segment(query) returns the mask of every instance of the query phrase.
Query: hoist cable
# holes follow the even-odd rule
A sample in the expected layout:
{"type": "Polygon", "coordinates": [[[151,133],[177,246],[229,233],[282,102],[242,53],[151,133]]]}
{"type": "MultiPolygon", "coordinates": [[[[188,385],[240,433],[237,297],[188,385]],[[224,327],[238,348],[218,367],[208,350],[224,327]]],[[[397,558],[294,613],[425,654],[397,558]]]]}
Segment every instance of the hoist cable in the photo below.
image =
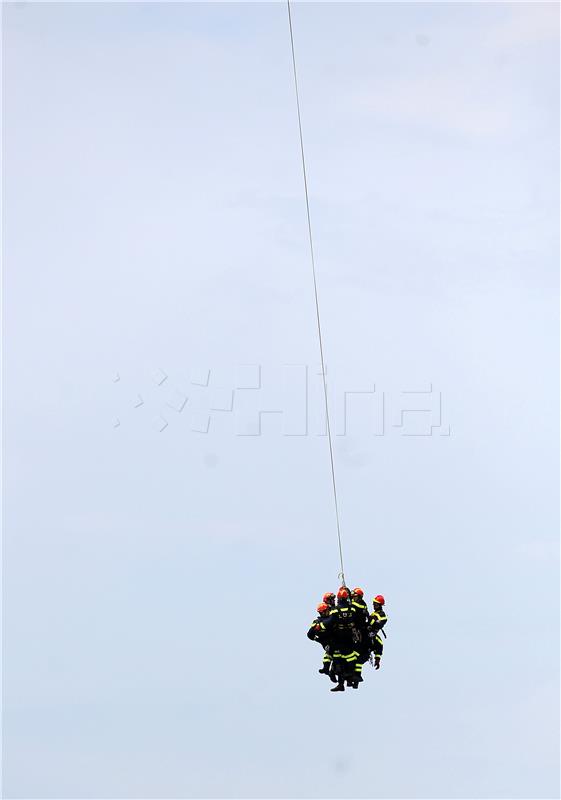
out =
{"type": "Polygon", "coordinates": [[[300,144],[302,168],[307,218],[308,233],[312,271],[320,355],[328,440],[335,513],[337,530],[338,545],[341,570],[340,574],[342,585],[345,585],[345,579],[338,498],[337,493],[331,429],[329,411],[328,396],[320,312],[313,241],[306,164],[303,137],[299,93],[291,13],[290,0],[287,0],[288,18],[289,26],[297,113],[300,144]]]}

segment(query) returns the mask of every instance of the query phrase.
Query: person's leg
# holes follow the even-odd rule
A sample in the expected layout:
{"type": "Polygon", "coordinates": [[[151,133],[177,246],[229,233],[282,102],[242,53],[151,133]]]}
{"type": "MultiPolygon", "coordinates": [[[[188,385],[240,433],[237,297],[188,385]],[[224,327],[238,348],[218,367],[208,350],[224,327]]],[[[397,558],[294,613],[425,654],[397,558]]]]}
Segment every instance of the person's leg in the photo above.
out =
{"type": "Polygon", "coordinates": [[[344,656],[345,655],[344,644],[338,643],[333,653],[333,665],[332,669],[333,677],[330,672],[330,678],[335,682],[336,680],[337,684],[331,691],[344,691],[344,687],[346,663],[344,656]]]}
{"type": "Polygon", "coordinates": [[[348,686],[353,686],[355,689],[358,685],[358,681],[356,679],[356,675],[355,671],[357,660],[358,651],[351,649],[342,656],[345,662],[345,673],[344,675],[348,686]],[[356,687],[354,686],[356,682],[356,687]]]}
{"type": "Polygon", "coordinates": [[[363,664],[362,660],[358,659],[357,660],[355,664],[355,678],[357,682],[361,682],[363,681],[362,674],[362,670],[363,664]]]}
{"type": "Polygon", "coordinates": [[[378,633],[374,639],[373,648],[373,652],[375,665],[375,669],[379,669],[381,665],[381,659],[383,651],[383,641],[380,635],[378,633]]]}
{"type": "Polygon", "coordinates": [[[330,654],[326,651],[324,651],[322,666],[319,670],[319,673],[329,675],[332,662],[332,658],[330,654]]]}

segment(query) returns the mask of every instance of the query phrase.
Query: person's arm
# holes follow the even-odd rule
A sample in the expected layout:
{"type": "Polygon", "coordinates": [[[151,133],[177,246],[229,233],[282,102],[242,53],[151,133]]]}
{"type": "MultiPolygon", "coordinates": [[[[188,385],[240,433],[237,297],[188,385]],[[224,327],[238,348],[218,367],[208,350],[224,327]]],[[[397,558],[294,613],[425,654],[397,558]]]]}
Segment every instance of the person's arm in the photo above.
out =
{"type": "Polygon", "coordinates": [[[387,621],[387,617],[385,613],[383,612],[379,612],[378,615],[378,630],[380,630],[383,628],[387,621]]]}
{"type": "Polygon", "coordinates": [[[370,613],[369,622],[369,631],[371,636],[375,636],[379,629],[380,629],[379,624],[379,616],[376,612],[370,613]]]}
{"type": "Polygon", "coordinates": [[[318,632],[318,621],[314,620],[307,633],[307,637],[311,640],[315,640],[318,632]]]}

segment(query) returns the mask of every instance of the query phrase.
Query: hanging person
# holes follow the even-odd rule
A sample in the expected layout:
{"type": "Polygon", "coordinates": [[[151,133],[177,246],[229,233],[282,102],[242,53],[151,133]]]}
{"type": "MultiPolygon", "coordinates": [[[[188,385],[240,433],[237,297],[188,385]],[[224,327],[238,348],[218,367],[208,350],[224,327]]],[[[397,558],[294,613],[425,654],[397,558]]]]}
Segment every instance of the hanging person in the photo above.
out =
{"type": "Polygon", "coordinates": [[[307,636],[310,640],[319,642],[324,649],[324,653],[322,666],[318,671],[322,674],[330,675],[330,668],[332,664],[332,656],[330,652],[329,634],[326,630],[325,623],[330,614],[330,607],[327,603],[323,602],[317,606],[318,615],[314,620],[308,631],[307,636]]]}
{"type": "Polygon", "coordinates": [[[333,668],[337,681],[337,686],[330,691],[345,691],[345,681],[347,686],[358,688],[359,681],[356,676],[356,665],[358,653],[356,646],[357,611],[352,605],[350,598],[350,593],[347,587],[340,587],[337,596],[337,606],[332,609],[328,618],[324,623],[326,630],[330,633],[333,649],[333,668]]]}
{"type": "Polygon", "coordinates": [[[385,600],[384,595],[377,595],[373,600],[373,611],[370,615],[369,627],[372,651],[374,658],[374,665],[376,670],[380,669],[381,663],[381,659],[384,647],[381,632],[387,621],[387,616],[384,610],[385,600]]]}
{"type": "Polygon", "coordinates": [[[364,599],[364,591],[359,587],[355,587],[351,593],[352,606],[357,611],[357,621],[356,625],[357,635],[357,644],[356,648],[358,652],[355,668],[356,678],[359,682],[363,682],[362,673],[363,664],[367,662],[370,656],[371,648],[371,640],[369,634],[369,625],[370,621],[368,607],[364,599]]]}

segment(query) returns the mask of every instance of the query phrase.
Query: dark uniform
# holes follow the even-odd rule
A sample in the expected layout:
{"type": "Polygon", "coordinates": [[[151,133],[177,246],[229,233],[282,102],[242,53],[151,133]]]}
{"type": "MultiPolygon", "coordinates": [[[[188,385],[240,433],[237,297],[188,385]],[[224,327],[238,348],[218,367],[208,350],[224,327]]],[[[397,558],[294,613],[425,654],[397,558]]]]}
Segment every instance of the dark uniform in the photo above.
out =
{"type": "Polygon", "coordinates": [[[333,669],[339,685],[331,691],[345,691],[345,680],[348,686],[358,687],[358,681],[356,677],[356,664],[359,653],[357,647],[357,635],[358,613],[351,603],[349,592],[339,590],[337,605],[331,612],[324,624],[331,637],[333,652],[333,669]]]}
{"type": "Polygon", "coordinates": [[[351,594],[352,606],[356,612],[357,648],[358,654],[355,667],[356,678],[360,683],[363,679],[362,674],[363,665],[369,658],[371,650],[371,640],[369,635],[370,627],[370,621],[368,607],[363,598],[363,593],[361,589],[354,589],[351,594]]]}
{"type": "Polygon", "coordinates": [[[379,669],[384,646],[382,638],[380,634],[387,621],[387,616],[383,608],[384,602],[383,596],[379,595],[373,601],[374,610],[370,615],[369,624],[372,652],[374,656],[375,668],[379,669]]]}
{"type": "MultiPolygon", "coordinates": [[[[324,653],[322,666],[319,672],[323,674],[330,675],[330,668],[332,664],[332,658],[330,645],[330,635],[326,628],[325,623],[329,615],[330,610],[327,604],[323,603],[318,606],[319,615],[312,623],[308,631],[307,636],[310,640],[317,641],[321,644],[324,649],[324,653]]],[[[333,676],[332,680],[336,681],[333,676]]]]}

